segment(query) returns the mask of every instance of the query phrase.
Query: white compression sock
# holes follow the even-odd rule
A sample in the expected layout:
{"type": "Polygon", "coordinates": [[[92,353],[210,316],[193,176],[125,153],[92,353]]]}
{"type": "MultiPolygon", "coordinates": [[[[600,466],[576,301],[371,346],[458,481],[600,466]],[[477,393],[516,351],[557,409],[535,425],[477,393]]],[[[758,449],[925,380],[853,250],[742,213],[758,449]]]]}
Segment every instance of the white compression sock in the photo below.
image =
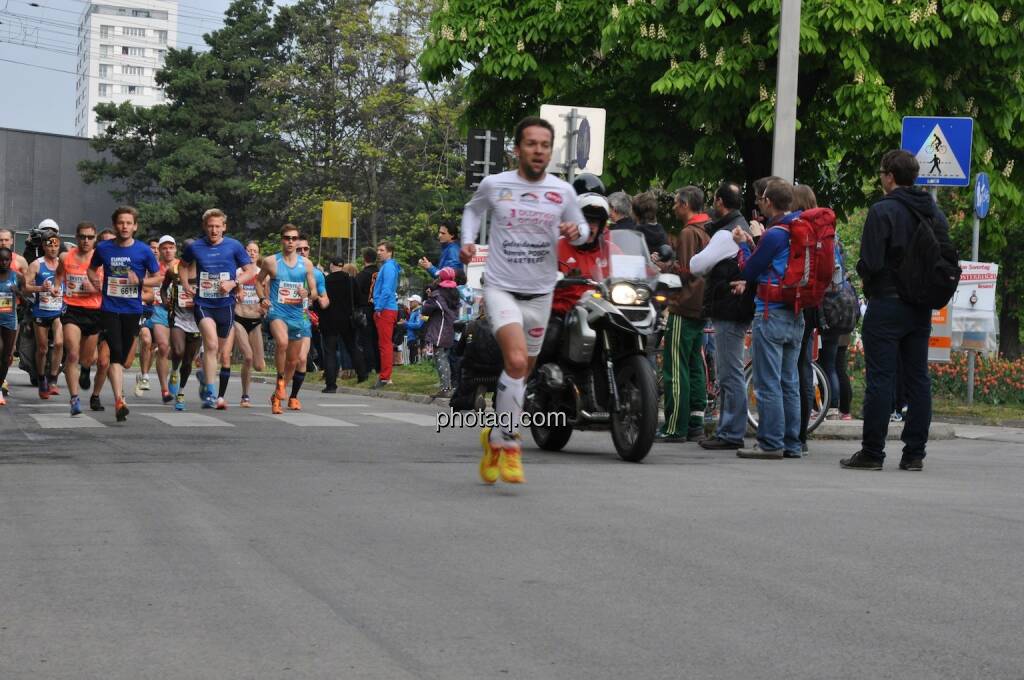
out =
{"type": "Polygon", "coordinates": [[[501,429],[496,428],[491,431],[490,439],[492,443],[499,443],[513,441],[518,431],[522,413],[525,389],[525,378],[512,378],[503,371],[498,381],[496,395],[495,411],[499,414],[510,413],[510,423],[504,422],[511,425],[507,431],[503,425],[501,429]]]}

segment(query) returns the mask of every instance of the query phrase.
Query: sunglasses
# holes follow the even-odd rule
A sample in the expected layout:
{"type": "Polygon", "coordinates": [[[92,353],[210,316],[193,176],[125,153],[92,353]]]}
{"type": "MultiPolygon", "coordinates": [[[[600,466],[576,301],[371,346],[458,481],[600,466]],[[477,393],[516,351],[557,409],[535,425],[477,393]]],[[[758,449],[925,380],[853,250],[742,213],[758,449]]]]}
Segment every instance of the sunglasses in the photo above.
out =
{"type": "Polygon", "coordinates": [[[287,241],[298,241],[300,237],[296,236],[281,236],[282,240],[287,241]]]}
{"type": "Polygon", "coordinates": [[[78,240],[79,239],[89,240],[93,240],[97,238],[97,234],[81,234],[77,235],[78,240]]]}
{"type": "Polygon", "coordinates": [[[310,251],[310,247],[298,247],[296,250],[300,252],[306,252],[310,251]]]}

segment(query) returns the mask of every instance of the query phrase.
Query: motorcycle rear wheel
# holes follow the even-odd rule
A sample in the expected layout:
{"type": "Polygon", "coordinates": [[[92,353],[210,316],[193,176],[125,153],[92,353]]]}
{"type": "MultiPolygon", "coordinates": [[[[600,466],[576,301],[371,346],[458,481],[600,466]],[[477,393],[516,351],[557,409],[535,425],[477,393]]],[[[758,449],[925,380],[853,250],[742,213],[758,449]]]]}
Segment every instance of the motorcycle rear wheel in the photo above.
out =
{"type": "Polygon", "coordinates": [[[620,408],[611,418],[611,434],[617,452],[621,459],[628,462],[640,462],[649,452],[656,434],[658,418],[658,396],[656,380],[653,369],[645,356],[633,355],[622,360],[617,369],[616,376],[620,408]]]}

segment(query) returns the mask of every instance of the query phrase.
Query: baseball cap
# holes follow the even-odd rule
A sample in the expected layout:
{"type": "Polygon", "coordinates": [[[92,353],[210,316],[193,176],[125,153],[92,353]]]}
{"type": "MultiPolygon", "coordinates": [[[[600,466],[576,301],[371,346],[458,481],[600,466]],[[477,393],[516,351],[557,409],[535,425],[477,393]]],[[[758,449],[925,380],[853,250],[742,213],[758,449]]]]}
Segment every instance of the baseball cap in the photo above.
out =
{"type": "Polygon", "coordinates": [[[345,265],[346,261],[344,257],[336,256],[330,259],[330,264],[333,266],[341,267],[345,265]]]}
{"type": "Polygon", "coordinates": [[[159,238],[158,245],[162,245],[166,243],[176,244],[174,237],[170,235],[164,235],[159,238]]]}
{"type": "Polygon", "coordinates": [[[38,226],[38,229],[43,230],[51,230],[59,233],[59,227],[56,221],[48,218],[41,221],[38,226]]]}
{"type": "Polygon", "coordinates": [[[418,303],[422,303],[422,299],[420,295],[416,294],[409,296],[409,300],[410,302],[414,301],[418,303]]]}

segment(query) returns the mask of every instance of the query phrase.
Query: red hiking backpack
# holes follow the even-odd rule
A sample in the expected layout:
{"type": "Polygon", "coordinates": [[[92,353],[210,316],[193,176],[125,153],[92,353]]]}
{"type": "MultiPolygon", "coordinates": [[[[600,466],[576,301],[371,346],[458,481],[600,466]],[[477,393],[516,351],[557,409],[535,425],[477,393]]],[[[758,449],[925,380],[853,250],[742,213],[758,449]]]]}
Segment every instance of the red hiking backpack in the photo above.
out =
{"type": "Polygon", "coordinates": [[[820,305],[832,281],[834,266],[835,214],[830,208],[815,208],[801,212],[801,216],[787,225],[776,225],[788,232],[790,237],[789,259],[781,280],[773,276],[768,281],[758,284],[757,296],[766,302],[780,302],[792,305],[795,313],[799,313],[802,309],[816,307],[820,305]]]}

